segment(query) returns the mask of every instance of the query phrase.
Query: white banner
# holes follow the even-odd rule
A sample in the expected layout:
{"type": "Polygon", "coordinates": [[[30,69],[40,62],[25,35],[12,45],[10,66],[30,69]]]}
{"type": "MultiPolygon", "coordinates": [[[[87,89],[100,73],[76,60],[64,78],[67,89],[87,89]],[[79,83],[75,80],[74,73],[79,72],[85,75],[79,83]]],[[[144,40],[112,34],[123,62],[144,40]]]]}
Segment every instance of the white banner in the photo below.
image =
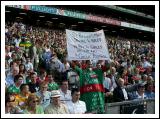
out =
{"type": "Polygon", "coordinates": [[[67,48],[68,55],[68,59],[71,60],[108,60],[110,59],[107,45],[104,34],[103,30],[102,30],[95,32],[83,32],[70,30],[66,29],[67,48]]]}

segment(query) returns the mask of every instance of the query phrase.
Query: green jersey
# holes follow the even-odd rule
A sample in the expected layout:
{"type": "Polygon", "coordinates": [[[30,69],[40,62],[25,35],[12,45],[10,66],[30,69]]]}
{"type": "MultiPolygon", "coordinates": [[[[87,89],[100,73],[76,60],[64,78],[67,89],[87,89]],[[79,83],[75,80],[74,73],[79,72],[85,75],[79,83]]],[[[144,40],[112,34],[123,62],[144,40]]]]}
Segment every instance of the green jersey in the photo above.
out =
{"type": "Polygon", "coordinates": [[[104,96],[103,79],[103,74],[102,70],[97,69],[93,71],[87,70],[89,69],[83,70],[77,67],[75,67],[76,71],[78,71],[80,75],[80,84],[81,100],[84,101],[86,103],[87,111],[92,112],[98,113],[100,114],[104,113],[105,106],[104,99],[105,97],[104,96]]]}
{"type": "Polygon", "coordinates": [[[54,82],[55,83],[49,83],[48,86],[48,90],[50,91],[54,90],[58,90],[59,88],[58,84],[54,82]]]}
{"type": "Polygon", "coordinates": [[[8,89],[9,94],[10,93],[19,94],[20,92],[20,91],[19,87],[17,87],[13,85],[11,85],[8,89]]]}

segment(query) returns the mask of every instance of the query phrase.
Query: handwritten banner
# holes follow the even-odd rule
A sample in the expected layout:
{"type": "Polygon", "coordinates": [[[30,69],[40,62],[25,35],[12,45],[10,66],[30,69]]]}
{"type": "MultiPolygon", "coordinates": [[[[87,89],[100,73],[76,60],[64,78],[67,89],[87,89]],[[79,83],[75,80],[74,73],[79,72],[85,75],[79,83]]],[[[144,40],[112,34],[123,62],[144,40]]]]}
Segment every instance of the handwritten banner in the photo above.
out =
{"type": "Polygon", "coordinates": [[[106,60],[110,59],[108,49],[103,30],[102,30],[95,32],[83,32],[70,30],[66,29],[67,46],[68,58],[71,60],[90,60],[94,59],[99,60],[106,60]]]}

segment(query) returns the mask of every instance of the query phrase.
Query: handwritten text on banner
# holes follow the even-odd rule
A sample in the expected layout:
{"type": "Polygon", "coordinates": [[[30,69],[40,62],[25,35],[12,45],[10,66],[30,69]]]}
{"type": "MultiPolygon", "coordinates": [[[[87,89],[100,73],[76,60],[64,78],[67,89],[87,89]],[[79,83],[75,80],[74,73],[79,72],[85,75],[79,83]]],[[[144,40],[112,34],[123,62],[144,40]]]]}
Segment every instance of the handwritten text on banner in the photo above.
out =
{"type": "Polygon", "coordinates": [[[108,48],[106,43],[104,34],[103,30],[102,30],[95,32],[83,32],[70,30],[66,30],[67,46],[68,58],[71,60],[90,60],[94,59],[99,60],[106,60],[110,59],[109,56],[108,48]]]}

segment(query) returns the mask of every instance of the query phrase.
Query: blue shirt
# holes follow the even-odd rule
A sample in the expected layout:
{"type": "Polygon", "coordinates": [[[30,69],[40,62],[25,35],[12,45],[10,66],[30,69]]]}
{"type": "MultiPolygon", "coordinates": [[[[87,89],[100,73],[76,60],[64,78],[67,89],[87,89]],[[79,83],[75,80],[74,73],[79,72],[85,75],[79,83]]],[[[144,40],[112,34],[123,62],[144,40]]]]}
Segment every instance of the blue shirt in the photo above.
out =
{"type": "Polygon", "coordinates": [[[153,92],[146,91],[145,94],[147,97],[147,99],[155,99],[155,93],[153,92]]]}
{"type": "Polygon", "coordinates": [[[8,87],[11,85],[14,85],[14,76],[12,75],[8,75],[6,79],[5,80],[7,88],[8,87]]]}
{"type": "Polygon", "coordinates": [[[51,58],[51,54],[53,53],[49,52],[45,52],[45,54],[44,52],[42,56],[44,60],[45,61],[49,61],[51,58]]]}
{"type": "Polygon", "coordinates": [[[140,96],[137,91],[135,91],[131,93],[130,96],[131,100],[140,99],[147,99],[147,97],[144,92],[143,96],[140,96]]]}

